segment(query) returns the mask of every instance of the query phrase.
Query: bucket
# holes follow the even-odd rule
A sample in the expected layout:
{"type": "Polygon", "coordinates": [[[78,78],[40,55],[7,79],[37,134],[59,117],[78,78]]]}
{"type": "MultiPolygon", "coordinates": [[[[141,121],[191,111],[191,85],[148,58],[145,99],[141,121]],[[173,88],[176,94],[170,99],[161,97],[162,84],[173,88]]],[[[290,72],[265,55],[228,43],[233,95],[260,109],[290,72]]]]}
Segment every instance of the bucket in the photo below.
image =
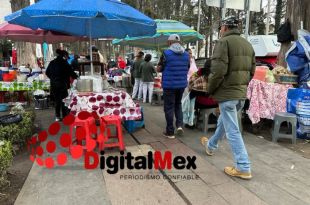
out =
{"type": "Polygon", "coordinates": [[[77,90],[80,92],[92,92],[93,90],[93,80],[91,79],[81,79],[77,80],[77,90]]]}
{"type": "Polygon", "coordinates": [[[10,74],[6,73],[2,75],[3,81],[9,82],[14,81],[15,77],[15,75],[14,74],[10,74]]]}
{"type": "Polygon", "coordinates": [[[27,76],[22,74],[21,75],[17,75],[17,82],[27,82],[27,76]]]}
{"type": "Polygon", "coordinates": [[[49,102],[47,97],[43,98],[38,98],[34,97],[35,109],[40,110],[44,109],[48,109],[49,107],[48,102],[49,102]]]}

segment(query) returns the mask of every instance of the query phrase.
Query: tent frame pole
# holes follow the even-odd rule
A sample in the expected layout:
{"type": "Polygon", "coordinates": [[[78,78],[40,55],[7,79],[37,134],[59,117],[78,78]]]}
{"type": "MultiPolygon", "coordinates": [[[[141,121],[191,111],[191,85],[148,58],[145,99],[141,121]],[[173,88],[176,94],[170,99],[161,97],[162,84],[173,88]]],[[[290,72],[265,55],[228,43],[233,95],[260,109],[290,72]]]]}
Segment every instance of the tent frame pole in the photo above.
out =
{"type": "Polygon", "coordinates": [[[91,75],[94,75],[93,61],[92,48],[92,40],[91,25],[91,20],[89,20],[89,44],[90,54],[91,68],[91,75]]]}

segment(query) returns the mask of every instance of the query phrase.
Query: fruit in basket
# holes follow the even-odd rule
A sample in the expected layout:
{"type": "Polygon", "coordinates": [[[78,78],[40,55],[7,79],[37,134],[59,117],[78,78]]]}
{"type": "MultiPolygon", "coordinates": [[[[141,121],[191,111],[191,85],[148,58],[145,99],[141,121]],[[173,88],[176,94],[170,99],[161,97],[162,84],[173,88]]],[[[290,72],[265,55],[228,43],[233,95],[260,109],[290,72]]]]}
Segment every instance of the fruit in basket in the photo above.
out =
{"type": "Polygon", "coordinates": [[[287,70],[287,68],[282,67],[284,66],[277,65],[272,71],[274,75],[293,75],[292,73],[287,70]]]}
{"type": "Polygon", "coordinates": [[[288,84],[297,84],[298,76],[293,74],[294,73],[289,72],[286,68],[283,67],[278,65],[273,69],[273,73],[277,83],[288,84]]]}

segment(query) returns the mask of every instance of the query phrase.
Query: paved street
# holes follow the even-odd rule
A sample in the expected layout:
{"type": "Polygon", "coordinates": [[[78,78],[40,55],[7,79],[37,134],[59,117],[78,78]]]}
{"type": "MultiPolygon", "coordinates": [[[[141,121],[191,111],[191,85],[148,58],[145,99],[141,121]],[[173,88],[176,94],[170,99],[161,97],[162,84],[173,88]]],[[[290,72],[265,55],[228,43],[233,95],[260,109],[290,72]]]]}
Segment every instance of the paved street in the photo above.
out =
{"type": "MultiPolygon", "coordinates": [[[[125,133],[125,139],[126,149],[136,156],[146,156],[148,151],[157,150],[163,151],[170,150],[174,155],[189,156],[196,156],[197,169],[186,170],[165,170],[161,172],[154,170],[132,170],[124,169],[113,175],[109,174],[104,170],[97,169],[90,171],[83,168],[83,160],[71,160],[63,167],[59,167],[49,170],[34,164],[26,181],[17,199],[15,204],[19,205],[38,204],[42,205],[49,204],[139,204],[194,204],[200,204],[204,205],[211,204],[234,204],[238,205],[259,204],[293,204],[299,205],[310,204],[310,193],[309,189],[310,183],[310,167],[309,160],[284,147],[248,133],[243,134],[253,167],[253,179],[249,181],[234,179],[225,175],[223,171],[224,167],[233,163],[227,141],[223,140],[220,145],[220,149],[211,157],[206,156],[199,140],[203,133],[197,129],[193,130],[186,129],[183,137],[175,139],[166,139],[162,135],[165,125],[163,109],[159,106],[144,105],[146,128],[131,134],[125,133]],[[130,179],[129,176],[146,176],[151,174],[156,179],[130,179]],[[181,176],[188,176],[192,179],[186,180],[181,176]]],[[[53,121],[53,109],[43,111],[37,111],[37,119],[49,119],[40,122],[44,130],[53,121]]],[[[116,149],[106,151],[106,155],[119,155],[116,149]]],[[[58,147],[57,152],[69,152],[58,147]]],[[[57,136],[52,139],[57,140],[57,136]]]]}

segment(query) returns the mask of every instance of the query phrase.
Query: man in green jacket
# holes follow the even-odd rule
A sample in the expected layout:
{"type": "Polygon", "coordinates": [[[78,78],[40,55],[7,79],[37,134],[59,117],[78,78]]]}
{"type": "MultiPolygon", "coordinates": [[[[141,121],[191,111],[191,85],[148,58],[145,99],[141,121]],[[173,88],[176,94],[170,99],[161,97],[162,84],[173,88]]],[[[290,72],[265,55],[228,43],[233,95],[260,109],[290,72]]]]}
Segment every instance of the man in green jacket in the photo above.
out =
{"type": "Polygon", "coordinates": [[[201,138],[201,142],[206,148],[206,154],[210,156],[213,155],[213,151],[218,148],[218,141],[226,135],[232,151],[235,164],[233,167],[225,167],[224,172],[230,176],[239,177],[243,179],[250,179],[252,178],[249,158],[240,132],[238,120],[238,112],[243,108],[246,97],[247,87],[255,68],[255,53],[250,43],[245,39],[241,37],[238,28],[239,21],[234,17],[226,17],[221,23],[221,39],[217,42],[215,46],[211,64],[211,73],[208,79],[208,93],[219,102],[220,113],[215,134],[209,139],[205,137],[201,138]]]}

